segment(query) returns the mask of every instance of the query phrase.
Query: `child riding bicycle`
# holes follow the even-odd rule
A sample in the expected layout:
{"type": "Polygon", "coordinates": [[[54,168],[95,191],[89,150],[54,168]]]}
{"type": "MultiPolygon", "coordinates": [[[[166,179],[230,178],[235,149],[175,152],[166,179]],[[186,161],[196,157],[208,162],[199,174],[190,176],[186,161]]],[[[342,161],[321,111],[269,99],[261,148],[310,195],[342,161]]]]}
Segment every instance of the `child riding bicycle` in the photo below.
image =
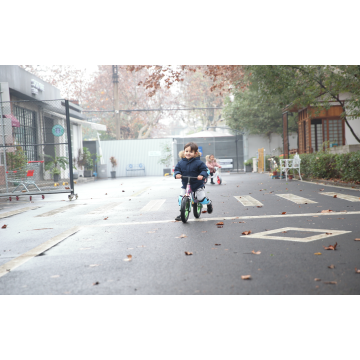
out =
{"type": "Polygon", "coordinates": [[[216,184],[213,181],[213,175],[216,171],[215,172],[215,167],[221,168],[221,167],[216,161],[213,154],[206,156],[206,166],[209,168],[210,172],[211,180],[211,184],[216,184]]]}
{"type": "MultiPolygon", "coordinates": [[[[184,150],[179,153],[179,156],[181,159],[175,167],[174,176],[177,180],[183,177],[186,177],[182,179],[182,186],[180,194],[178,198],[179,207],[181,205],[181,201],[186,191],[187,180],[186,176],[191,177],[198,177],[195,179],[190,179],[191,190],[195,193],[195,196],[202,205],[207,205],[207,212],[210,214],[213,210],[212,202],[205,195],[205,187],[203,179],[208,177],[207,166],[199,159],[198,145],[192,142],[188,142],[184,147],[184,150]]],[[[181,214],[174,219],[177,221],[181,221],[181,214]]]]}

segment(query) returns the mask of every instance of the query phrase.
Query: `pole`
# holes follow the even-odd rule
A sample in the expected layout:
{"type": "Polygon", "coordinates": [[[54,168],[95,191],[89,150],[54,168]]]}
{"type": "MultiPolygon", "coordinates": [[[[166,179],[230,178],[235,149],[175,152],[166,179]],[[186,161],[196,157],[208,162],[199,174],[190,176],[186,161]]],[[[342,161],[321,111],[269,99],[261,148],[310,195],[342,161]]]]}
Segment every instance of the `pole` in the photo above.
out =
{"type": "Polygon", "coordinates": [[[120,122],[119,103],[118,84],[118,65],[114,65],[112,66],[113,70],[113,82],[114,88],[113,86],[114,92],[114,104],[115,116],[116,132],[116,136],[117,140],[121,140],[120,122]]]}
{"type": "Polygon", "coordinates": [[[238,168],[239,170],[238,163],[238,143],[237,145],[238,140],[237,137],[238,133],[236,130],[236,153],[237,167],[237,174],[238,172],[238,168]]]}
{"type": "Polygon", "coordinates": [[[6,187],[6,191],[7,193],[9,192],[8,188],[7,173],[6,151],[6,149],[5,144],[6,146],[5,139],[5,122],[3,116],[3,108],[2,97],[1,82],[0,84],[0,115],[2,123],[2,132],[4,157],[4,170],[6,187]]]}
{"type": "Polygon", "coordinates": [[[68,141],[68,145],[69,163],[70,187],[71,191],[71,195],[74,195],[74,188],[73,169],[73,165],[72,161],[73,161],[72,153],[71,134],[70,122],[69,105],[69,100],[65,100],[66,116],[67,137],[68,141]]]}

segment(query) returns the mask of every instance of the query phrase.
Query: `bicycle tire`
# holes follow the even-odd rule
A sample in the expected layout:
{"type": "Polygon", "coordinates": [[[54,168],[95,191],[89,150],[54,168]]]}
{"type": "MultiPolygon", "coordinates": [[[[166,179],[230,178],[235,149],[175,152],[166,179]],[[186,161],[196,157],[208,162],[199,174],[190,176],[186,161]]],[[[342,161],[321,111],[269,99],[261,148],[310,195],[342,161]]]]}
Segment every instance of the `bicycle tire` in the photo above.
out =
{"type": "Polygon", "coordinates": [[[190,212],[191,210],[190,199],[186,196],[182,198],[181,203],[181,219],[183,223],[186,223],[189,217],[190,212]]]}
{"type": "Polygon", "coordinates": [[[218,185],[221,185],[222,184],[222,180],[219,176],[217,180],[218,185]]]}
{"type": "Polygon", "coordinates": [[[194,203],[193,205],[193,209],[194,217],[196,218],[200,218],[202,211],[202,204],[198,203],[194,203]]]}

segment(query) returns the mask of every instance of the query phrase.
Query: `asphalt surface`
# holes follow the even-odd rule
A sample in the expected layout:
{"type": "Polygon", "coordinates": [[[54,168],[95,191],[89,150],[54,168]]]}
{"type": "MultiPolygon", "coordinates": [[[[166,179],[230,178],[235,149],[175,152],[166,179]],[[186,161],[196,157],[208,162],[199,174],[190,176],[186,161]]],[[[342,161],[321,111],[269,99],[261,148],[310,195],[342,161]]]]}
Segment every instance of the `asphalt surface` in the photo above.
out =
{"type": "Polygon", "coordinates": [[[224,174],[222,185],[206,185],[206,191],[214,206],[213,214],[202,213],[200,220],[195,221],[192,213],[187,224],[173,220],[179,214],[177,199],[181,183],[171,177],[135,177],[101,180],[76,186],[79,199],[71,202],[63,194],[46,196],[45,201],[35,195],[31,203],[25,196],[16,202],[0,198],[0,294],[129,294],[133,295],[158,294],[360,294],[360,275],[354,271],[360,268],[360,241],[353,240],[360,237],[360,192],[355,189],[347,189],[311,183],[270,179],[267,174],[224,174]],[[307,204],[298,204],[279,195],[290,195],[306,198],[307,204]],[[261,205],[242,205],[245,195],[259,201],[261,205]],[[324,247],[336,244],[336,250],[325,250],[324,247]],[[341,195],[349,195],[354,198],[340,199],[341,195]],[[248,281],[241,278],[246,275],[252,276],[248,281]],[[216,225],[220,220],[224,223],[221,228],[216,225]],[[13,211],[26,210],[10,216],[13,211]],[[246,231],[251,231],[250,235],[241,235],[246,231]],[[335,192],[337,196],[323,194],[335,192]],[[321,210],[333,210],[324,214],[321,210]],[[311,241],[306,241],[310,237],[316,237],[311,241]]]}

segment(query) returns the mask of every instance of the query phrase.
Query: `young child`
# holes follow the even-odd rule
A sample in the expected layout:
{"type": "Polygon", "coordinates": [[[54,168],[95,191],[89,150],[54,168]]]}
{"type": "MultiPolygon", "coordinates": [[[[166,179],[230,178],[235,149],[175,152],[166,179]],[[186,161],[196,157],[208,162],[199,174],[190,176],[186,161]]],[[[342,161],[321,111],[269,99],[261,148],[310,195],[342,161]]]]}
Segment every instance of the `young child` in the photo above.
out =
{"type": "MultiPolygon", "coordinates": [[[[191,189],[195,193],[195,197],[199,200],[202,205],[207,205],[207,211],[210,215],[213,210],[212,202],[205,196],[205,187],[203,179],[208,177],[207,168],[205,164],[200,160],[197,143],[189,142],[184,146],[184,150],[179,153],[179,156],[181,159],[176,166],[174,172],[174,177],[179,180],[182,176],[186,176],[197,177],[197,179],[190,179],[191,189]]],[[[185,195],[188,178],[183,178],[181,191],[178,200],[179,206],[181,205],[181,201],[183,196],[185,195]]],[[[181,221],[180,213],[174,220],[181,221]]]]}
{"type": "Polygon", "coordinates": [[[206,156],[206,166],[209,168],[210,172],[211,180],[211,184],[215,184],[212,177],[215,172],[215,171],[214,167],[218,167],[221,168],[221,167],[216,161],[213,154],[206,156]]]}

